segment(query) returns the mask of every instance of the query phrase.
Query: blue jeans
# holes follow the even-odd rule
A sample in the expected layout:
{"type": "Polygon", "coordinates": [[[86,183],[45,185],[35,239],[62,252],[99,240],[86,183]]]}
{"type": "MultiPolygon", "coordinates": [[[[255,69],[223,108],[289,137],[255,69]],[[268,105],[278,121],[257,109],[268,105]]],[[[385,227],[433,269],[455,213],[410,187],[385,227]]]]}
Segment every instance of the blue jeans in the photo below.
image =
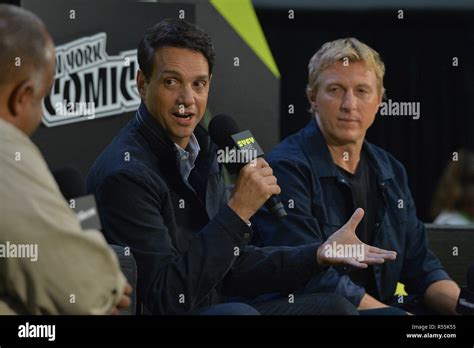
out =
{"type": "Polygon", "coordinates": [[[260,315],[260,313],[254,308],[249,305],[242,303],[234,302],[236,303],[225,303],[197,309],[188,314],[195,315],[260,315]]]}
{"type": "Polygon", "coordinates": [[[316,293],[314,294],[295,294],[292,302],[290,302],[288,297],[279,297],[266,300],[255,301],[249,305],[238,302],[225,303],[203,308],[197,309],[188,314],[195,315],[256,315],[260,314],[265,315],[359,315],[356,307],[343,297],[339,295],[331,293],[316,293]]]}
{"type": "Polygon", "coordinates": [[[254,303],[251,304],[263,315],[357,315],[359,314],[355,306],[346,299],[340,295],[332,293],[315,293],[311,294],[295,294],[292,302],[290,303],[288,297],[280,297],[276,299],[254,303]]]}
{"type": "Polygon", "coordinates": [[[364,310],[360,310],[359,312],[361,316],[375,316],[379,315],[386,316],[390,315],[395,316],[399,316],[408,315],[405,311],[399,308],[395,307],[388,307],[384,308],[381,308],[364,310]]]}

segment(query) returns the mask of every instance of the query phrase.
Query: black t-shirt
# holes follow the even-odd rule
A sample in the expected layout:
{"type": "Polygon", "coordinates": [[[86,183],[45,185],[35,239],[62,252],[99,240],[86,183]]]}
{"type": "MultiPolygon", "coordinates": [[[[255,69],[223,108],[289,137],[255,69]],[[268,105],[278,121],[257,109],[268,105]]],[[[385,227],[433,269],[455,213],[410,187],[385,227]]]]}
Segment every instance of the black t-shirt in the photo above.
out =
{"type": "MultiPolygon", "coordinates": [[[[375,212],[376,212],[377,193],[376,188],[376,179],[374,171],[370,164],[365,151],[361,151],[361,155],[359,163],[355,173],[353,174],[340,167],[338,169],[348,183],[351,188],[354,204],[354,210],[359,207],[364,209],[365,214],[363,219],[359,224],[356,230],[356,234],[361,241],[371,245],[373,241],[376,218],[375,212]]],[[[375,282],[373,268],[370,266],[366,269],[350,269],[349,276],[353,282],[365,288],[367,293],[376,297],[375,282]]],[[[353,210],[349,215],[352,216],[353,210]]]]}

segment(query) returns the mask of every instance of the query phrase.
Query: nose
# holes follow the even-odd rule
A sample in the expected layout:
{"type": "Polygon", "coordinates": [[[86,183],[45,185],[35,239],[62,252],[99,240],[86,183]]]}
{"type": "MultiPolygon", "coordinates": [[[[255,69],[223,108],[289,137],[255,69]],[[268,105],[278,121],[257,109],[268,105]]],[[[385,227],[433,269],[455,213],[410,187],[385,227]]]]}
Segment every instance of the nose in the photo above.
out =
{"type": "Polygon", "coordinates": [[[355,96],[352,90],[348,89],[344,94],[341,106],[341,109],[345,112],[349,112],[356,109],[357,105],[357,101],[355,96]]]}
{"type": "Polygon", "coordinates": [[[180,94],[178,98],[178,104],[183,105],[187,107],[194,104],[194,95],[193,90],[191,86],[183,85],[183,86],[180,90],[180,94]]]}

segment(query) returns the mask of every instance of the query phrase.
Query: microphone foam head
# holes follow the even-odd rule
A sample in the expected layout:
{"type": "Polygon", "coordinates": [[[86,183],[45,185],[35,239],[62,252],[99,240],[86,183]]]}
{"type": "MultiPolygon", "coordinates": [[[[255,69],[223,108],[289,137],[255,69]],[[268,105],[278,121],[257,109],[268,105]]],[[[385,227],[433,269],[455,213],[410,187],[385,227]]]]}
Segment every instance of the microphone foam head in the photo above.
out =
{"type": "Polygon", "coordinates": [[[211,139],[219,148],[223,149],[227,147],[229,149],[235,147],[231,136],[235,134],[240,132],[239,127],[234,119],[230,116],[224,114],[220,114],[213,117],[210,122],[208,127],[209,133],[211,139]]]}

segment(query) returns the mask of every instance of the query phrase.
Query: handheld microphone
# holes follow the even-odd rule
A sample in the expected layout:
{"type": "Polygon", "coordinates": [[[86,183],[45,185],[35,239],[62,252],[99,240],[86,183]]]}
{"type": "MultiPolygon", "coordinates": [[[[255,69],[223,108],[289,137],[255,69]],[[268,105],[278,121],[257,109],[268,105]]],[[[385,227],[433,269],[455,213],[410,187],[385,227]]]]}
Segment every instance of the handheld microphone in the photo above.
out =
{"type": "MultiPolygon", "coordinates": [[[[227,115],[220,114],[213,117],[210,122],[208,128],[211,139],[220,149],[224,151],[226,159],[223,162],[229,172],[232,174],[239,172],[244,166],[252,160],[264,156],[264,152],[259,145],[249,130],[240,132],[238,125],[233,118],[227,115]]],[[[266,208],[277,218],[281,218],[287,215],[284,207],[277,195],[272,195],[265,204],[266,208]]]]}
{"type": "Polygon", "coordinates": [[[468,270],[467,275],[467,287],[462,287],[461,290],[456,308],[456,312],[463,315],[474,315],[474,263],[472,263],[468,270]]]}
{"type": "Polygon", "coordinates": [[[56,181],[61,192],[71,208],[73,209],[83,229],[92,229],[101,230],[102,228],[94,195],[91,194],[87,195],[85,182],[81,174],[76,170],[70,167],[65,167],[53,171],[52,174],[56,181]]]}

